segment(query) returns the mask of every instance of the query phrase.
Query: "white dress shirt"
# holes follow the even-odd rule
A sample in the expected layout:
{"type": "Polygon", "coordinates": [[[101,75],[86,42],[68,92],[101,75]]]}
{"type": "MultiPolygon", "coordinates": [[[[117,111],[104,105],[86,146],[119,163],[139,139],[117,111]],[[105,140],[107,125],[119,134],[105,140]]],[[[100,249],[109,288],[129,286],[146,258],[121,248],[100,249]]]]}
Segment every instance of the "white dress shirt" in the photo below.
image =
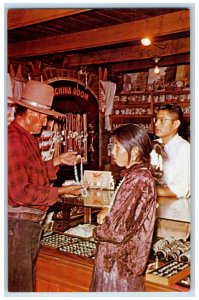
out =
{"type": "MultiPolygon", "coordinates": [[[[165,183],[170,189],[178,197],[187,197],[190,193],[190,144],[180,136],[177,134],[163,147],[168,157],[167,159],[163,160],[163,178],[165,183]]],[[[161,139],[158,140],[162,143],[161,139]]]]}

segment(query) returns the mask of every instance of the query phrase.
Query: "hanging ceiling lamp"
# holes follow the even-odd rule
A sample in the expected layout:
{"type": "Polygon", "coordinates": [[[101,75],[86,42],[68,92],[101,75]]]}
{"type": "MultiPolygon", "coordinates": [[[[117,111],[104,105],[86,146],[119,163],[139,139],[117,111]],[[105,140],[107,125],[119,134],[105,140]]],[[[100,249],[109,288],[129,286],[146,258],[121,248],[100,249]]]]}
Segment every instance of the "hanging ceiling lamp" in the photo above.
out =
{"type": "Polygon", "coordinates": [[[154,70],[154,72],[157,76],[160,72],[160,70],[158,64],[158,63],[161,58],[160,57],[157,57],[153,58],[153,59],[155,63],[156,64],[154,70]]]}

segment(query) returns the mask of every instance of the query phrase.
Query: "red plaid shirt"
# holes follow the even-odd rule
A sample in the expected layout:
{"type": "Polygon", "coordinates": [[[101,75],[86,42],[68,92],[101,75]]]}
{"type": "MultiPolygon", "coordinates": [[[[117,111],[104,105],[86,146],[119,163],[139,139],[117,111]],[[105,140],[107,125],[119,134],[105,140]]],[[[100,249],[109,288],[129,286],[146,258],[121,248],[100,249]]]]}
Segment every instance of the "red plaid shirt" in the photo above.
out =
{"type": "Polygon", "coordinates": [[[8,204],[14,207],[17,206],[26,206],[46,211],[48,207],[56,202],[58,197],[58,191],[57,187],[51,187],[49,180],[55,180],[58,167],[53,167],[52,161],[42,162],[40,152],[36,138],[23,128],[14,120],[8,127],[8,204]]]}

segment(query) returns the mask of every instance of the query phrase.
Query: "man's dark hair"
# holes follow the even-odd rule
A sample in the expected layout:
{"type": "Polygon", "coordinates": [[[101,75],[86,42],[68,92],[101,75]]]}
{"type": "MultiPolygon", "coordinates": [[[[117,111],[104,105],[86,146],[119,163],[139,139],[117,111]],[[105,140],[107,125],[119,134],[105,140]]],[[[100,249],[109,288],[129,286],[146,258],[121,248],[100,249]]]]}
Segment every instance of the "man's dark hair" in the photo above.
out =
{"type": "Polygon", "coordinates": [[[20,115],[24,114],[24,113],[27,109],[27,108],[21,105],[17,104],[15,107],[15,115],[20,115]]]}
{"type": "Polygon", "coordinates": [[[180,125],[178,129],[178,134],[184,138],[185,139],[189,141],[190,137],[190,132],[188,132],[188,128],[187,123],[183,122],[183,114],[182,110],[180,106],[176,104],[164,104],[166,105],[161,105],[158,110],[166,110],[171,113],[175,115],[180,122],[180,125]]]}
{"type": "Polygon", "coordinates": [[[171,113],[175,113],[180,121],[182,125],[183,119],[183,114],[182,110],[180,106],[175,104],[164,104],[166,105],[161,105],[159,108],[159,110],[166,110],[170,112],[171,113]]]}

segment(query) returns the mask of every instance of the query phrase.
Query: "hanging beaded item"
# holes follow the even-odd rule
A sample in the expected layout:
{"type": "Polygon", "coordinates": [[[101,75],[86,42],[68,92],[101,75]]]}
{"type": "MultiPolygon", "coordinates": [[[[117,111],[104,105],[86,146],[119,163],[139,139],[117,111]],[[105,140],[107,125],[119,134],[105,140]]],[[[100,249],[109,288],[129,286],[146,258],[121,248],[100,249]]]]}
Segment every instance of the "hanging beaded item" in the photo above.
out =
{"type": "MultiPolygon", "coordinates": [[[[80,169],[80,181],[79,178],[77,168],[77,164],[74,164],[74,172],[75,180],[78,184],[82,184],[83,186],[83,159],[81,156],[80,169]]],[[[81,189],[81,193],[82,197],[87,197],[88,195],[88,191],[86,187],[84,187],[81,189]]]]}

